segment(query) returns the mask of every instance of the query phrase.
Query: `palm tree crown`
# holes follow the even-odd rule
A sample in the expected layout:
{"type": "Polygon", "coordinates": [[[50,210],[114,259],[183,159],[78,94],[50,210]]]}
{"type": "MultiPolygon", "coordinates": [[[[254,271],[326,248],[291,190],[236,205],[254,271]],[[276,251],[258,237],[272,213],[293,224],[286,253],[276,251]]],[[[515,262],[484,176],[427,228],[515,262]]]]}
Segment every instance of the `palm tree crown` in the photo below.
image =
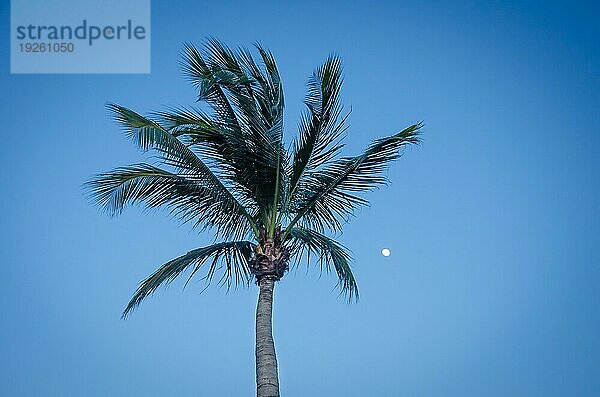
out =
{"type": "Polygon", "coordinates": [[[184,46],[182,65],[186,75],[198,91],[198,100],[209,105],[204,107],[169,108],[146,117],[120,105],[112,104],[107,106],[127,135],[143,151],[152,150],[158,153],[160,165],[132,164],[97,176],[86,185],[94,202],[111,214],[118,214],[128,205],[139,202],[149,207],[166,207],[178,218],[201,230],[210,229],[220,242],[193,250],[166,263],[142,283],[123,312],[125,317],[160,285],[169,283],[185,271],[189,271],[188,281],[202,271],[208,283],[217,275],[220,284],[231,285],[267,278],[279,280],[289,267],[290,258],[316,257],[322,269],[335,269],[342,292],[350,299],[358,298],[357,285],[349,264],[350,256],[346,248],[325,234],[340,231],[348,216],[359,206],[369,203],[358,194],[387,183],[383,173],[405,145],[418,143],[422,123],[415,124],[394,135],[374,141],[361,155],[341,158],[347,116],[340,103],[340,89],[342,85],[341,63],[337,56],[330,56],[310,77],[305,101],[306,107],[299,124],[299,134],[288,149],[283,142],[284,97],[281,81],[273,55],[260,45],[256,45],[260,63],[246,49],[232,50],[215,39],[208,39],[202,52],[191,45],[184,46]]]}

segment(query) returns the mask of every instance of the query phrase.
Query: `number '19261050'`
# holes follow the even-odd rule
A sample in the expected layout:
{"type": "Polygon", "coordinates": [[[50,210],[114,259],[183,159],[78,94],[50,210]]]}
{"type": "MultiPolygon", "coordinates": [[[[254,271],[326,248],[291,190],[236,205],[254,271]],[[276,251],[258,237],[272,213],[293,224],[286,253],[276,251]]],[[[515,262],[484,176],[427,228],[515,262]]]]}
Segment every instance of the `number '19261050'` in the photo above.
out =
{"type": "Polygon", "coordinates": [[[73,52],[75,48],[73,43],[19,43],[19,47],[21,52],[35,53],[68,53],[73,52]]]}

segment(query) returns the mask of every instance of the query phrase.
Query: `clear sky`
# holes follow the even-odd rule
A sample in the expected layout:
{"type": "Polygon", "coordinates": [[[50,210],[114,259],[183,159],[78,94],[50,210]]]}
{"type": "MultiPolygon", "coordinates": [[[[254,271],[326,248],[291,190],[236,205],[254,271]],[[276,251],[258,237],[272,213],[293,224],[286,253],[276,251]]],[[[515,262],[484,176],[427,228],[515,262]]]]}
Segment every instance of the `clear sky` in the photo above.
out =
{"type": "Polygon", "coordinates": [[[414,122],[425,120],[424,144],[407,151],[388,173],[393,185],[368,196],[374,205],[360,211],[339,239],[351,248],[362,301],[347,306],[333,289],[336,280],[313,269],[292,271],[276,286],[274,330],[283,396],[600,396],[600,315],[600,159],[600,65],[598,9],[589,3],[465,1],[449,7],[445,2],[262,2],[152,2],[152,73],[148,75],[9,75],[9,4],[3,0],[0,6],[0,113],[3,129],[0,151],[0,396],[241,396],[254,394],[254,321],[257,287],[235,291],[213,288],[200,294],[201,285],[192,283],[182,294],[182,281],[148,299],[126,322],[118,316],[139,282],[165,261],[211,241],[211,237],[177,225],[164,211],[147,214],[136,208],[110,220],[86,202],[80,185],[93,174],[144,159],[108,117],[103,104],[110,100],[143,112],[194,102],[194,89],[183,79],[177,63],[183,41],[199,43],[210,34],[234,46],[260,41],[274,52],[282,74],[286,96],[286,134],[294,135],[308,74],[334,50],[345,64],[344,104],[352,107],[347,153],[354,154],[374,138],[393,133],[414,122]],[[393,252],[387,259],[379,253],[384,246],[393,252]]]}

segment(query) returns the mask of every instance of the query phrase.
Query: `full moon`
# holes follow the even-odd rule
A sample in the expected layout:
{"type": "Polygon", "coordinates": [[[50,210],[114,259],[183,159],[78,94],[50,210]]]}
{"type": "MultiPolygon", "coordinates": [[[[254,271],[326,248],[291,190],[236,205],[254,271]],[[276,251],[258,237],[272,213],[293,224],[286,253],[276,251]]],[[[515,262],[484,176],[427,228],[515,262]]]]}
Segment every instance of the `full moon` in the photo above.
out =
{"type": "Polygon", "coordinates": [[[381,250],[381,254],[385,257],[389,257],[391,255],[391,251],[387,248],[385,248],[381,250]]]}

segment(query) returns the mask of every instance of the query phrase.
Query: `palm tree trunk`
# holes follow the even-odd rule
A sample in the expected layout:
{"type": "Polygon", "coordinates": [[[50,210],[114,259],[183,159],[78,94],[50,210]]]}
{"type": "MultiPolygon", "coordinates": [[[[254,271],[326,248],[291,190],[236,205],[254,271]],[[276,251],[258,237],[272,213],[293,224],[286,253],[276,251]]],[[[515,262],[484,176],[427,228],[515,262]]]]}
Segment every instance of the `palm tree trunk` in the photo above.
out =
{"type": "Polygon", "coordinates": [[[277,364],[275,349],[272,333],[272,312],[273,294],[275,281],[267,277],[262,277],[259,282],[260,289],[257,307],[256,318],[256,367],[257,397],[279,397],[279,386],[277,364]]]}

